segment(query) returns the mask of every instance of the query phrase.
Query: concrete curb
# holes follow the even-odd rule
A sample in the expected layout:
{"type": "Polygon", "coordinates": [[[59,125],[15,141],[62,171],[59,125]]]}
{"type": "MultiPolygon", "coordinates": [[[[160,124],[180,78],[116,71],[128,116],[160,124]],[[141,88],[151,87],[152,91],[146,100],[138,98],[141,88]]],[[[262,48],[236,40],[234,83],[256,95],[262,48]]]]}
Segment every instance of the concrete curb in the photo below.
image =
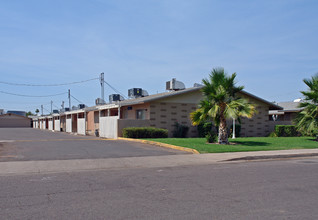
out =
{"type": "Polygon", "coordinates": [[[227,160],[224,161],[243,161],[241,160],[247,161],[264,160],[281,159],[298,158],[313,157],[317,157],[318,155],[318,153],[307,153],[302,154],[289,154],[283,155],[277,154],[279,155],[274,155],[256,156],[250,156],[235,158],[227,160]]]}
{"type": "Polygon", "coordinates": [[[188,152],[194,154],[200,154],[197,150],[189,148],[182,147],[168,144],[153,141],[137,139],[130,138],[126,138],[118,137],[118,140],[122,140],[136,142],[141,143],[154,145],[167,148],[183,151],[188,152]]]}

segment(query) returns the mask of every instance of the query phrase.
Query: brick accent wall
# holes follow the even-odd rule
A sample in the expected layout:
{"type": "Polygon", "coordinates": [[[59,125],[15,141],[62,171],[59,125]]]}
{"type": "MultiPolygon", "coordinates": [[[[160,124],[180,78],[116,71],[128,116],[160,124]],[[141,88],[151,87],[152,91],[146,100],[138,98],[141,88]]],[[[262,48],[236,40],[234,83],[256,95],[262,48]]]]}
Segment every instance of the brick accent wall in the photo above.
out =
{"type": "Polygon", "coordinates": [[[188,138],[189,137],[197,137],[198,133],[197,132],[197,128],[191,125],[190,114],[192,112],[197,108],[197,104],[181,103],[154,102],[153,101],[150,105],[150,126],[159,128],[168,129],[169,131],[169,137],[172,137],[172,133],[174,128],[173,125],[177,122],[183,125],[189,126],[188,138]]]}
{"type": "Polygon", "coordinates": [[[242,118],[241,121],[241,137],[262,137],[266,136],[271,132],[270,128],[268,115],[269,107],[268,105],[265,105],[258,102],[257,104],[257,108],[256,108],[258,113],[255,115],[250,119],[246,118],[242,118]]]}

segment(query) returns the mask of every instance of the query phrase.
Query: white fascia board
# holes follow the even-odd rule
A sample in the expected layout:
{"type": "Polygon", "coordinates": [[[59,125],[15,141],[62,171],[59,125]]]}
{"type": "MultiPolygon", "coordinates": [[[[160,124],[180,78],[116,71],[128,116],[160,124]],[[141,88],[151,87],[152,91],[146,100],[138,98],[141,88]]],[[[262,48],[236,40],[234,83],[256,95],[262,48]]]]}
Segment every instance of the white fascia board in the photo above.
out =
{"type": "Polygon", "coordinates": [[[84,113],[85,112],[84,109],[78,109],[80,110],[76,110],[65,112],[65,115],[74,114],[80,113],[84,113]]]}
{"type": "Polygon", "coordinates": [[[97,106],[97,110],[103,110],[108,109],[117,108],[120,106],[117,104],[106,104],[108,105],[103,105],[97,106]]]}

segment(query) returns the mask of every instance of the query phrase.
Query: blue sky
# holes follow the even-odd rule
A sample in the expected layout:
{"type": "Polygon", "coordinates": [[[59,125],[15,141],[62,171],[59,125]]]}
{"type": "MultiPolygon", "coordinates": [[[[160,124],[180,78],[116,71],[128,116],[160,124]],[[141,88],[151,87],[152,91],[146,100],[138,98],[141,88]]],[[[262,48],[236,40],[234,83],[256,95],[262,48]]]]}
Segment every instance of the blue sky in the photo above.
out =
{"type": "MultiPolygon", "coordinates": [[[[116,0],[112,1],[96,0],[70,0],[4,1],[0,2],[0,81],[16,83],[46,84],[79,81],[97,77],[104,71],[106,81],[126,95],[129,88],[140,87],[152,94],[165,91],[165,82],[173,78],[185,83],[186,87],[192,87],[194,83],[198,83],[209,74],[212,68],[223,67],[229,74],[237,72],[237,85],[244,85],[247,91],[270,101],[289,101],[301,96],[299,91],[307,89],[302,81],[318,72],[318,13],[318,1],[314,0],[220,1],[207,0],[181,1],[167,0],[116,0]]],[[[94,100],[100,96],[100,87],[97,79],[86,83],[56,87],[25,87],[0,84],[0,91],[29,95],[47,95],[65,92],[70,88],[72,95],[89,106],[94,105],[94,100]]],[[[34,110],[44,103],[46,109],[50,110],[50,100],[58,108],[63,100],[67,103],[67,95],[43,98],[31,98],[0,94],[0,107],[9,110],[34,110]]],[[[115,92],[106,87],[105,96],[115,92]]],[[[72,104],[78,104],[77,100],[72,100],[72,104]]]]}

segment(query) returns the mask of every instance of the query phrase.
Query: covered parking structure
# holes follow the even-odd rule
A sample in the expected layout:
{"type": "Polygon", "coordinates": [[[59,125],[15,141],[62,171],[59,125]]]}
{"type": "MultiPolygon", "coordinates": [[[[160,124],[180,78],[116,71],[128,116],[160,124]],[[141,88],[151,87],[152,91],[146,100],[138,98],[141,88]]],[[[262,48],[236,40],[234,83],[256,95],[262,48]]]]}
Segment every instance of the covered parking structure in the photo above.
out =
{"type": "Polygon", "coordinates": [[[86,135],[86,113],[84,109],[80,109],[80,110],[71,111],[69,112],[65,112],[66,124],[66,132],[70,133],[74,133],[82,135],[86,135]]]}

